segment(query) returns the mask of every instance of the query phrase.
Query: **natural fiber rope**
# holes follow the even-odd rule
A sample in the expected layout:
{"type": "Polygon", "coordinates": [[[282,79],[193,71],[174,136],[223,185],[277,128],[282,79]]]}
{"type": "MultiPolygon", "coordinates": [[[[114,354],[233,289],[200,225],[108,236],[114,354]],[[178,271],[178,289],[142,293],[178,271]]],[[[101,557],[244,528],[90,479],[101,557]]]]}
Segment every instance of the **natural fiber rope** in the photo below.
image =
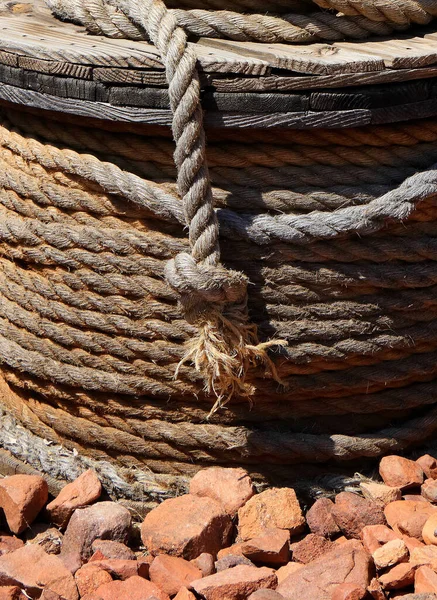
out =
{"type": "Polygon", "coordinates": [[[143,37],[144,30],[156,46],[166,68],[170,102],[174,114],[175,170],[170,139],[83,129],[5,110],[0,129],[0,361],[10,388],[2,391],[0,443],[20,458],[61,478],[73,464],[71,454],[58,465],[47,447],[61,443],[103,471],[114,491],[140,500],[145,487],[151,493],[171,495],[201,464],[247,464],[253,472],[262,473],[264,467],[282,476],[291,463],[358,459],[398,451],[437,432],[435,355],[437,348],[436,258],[437,124],[433,121],[343,131],[213,133],[206,151],[194,52],[186,33],[207,31],[206,36],[265,36],[265,28],[273,26],[271,36],[339,35],[328,28],[345,27],[359,36],[426,22],[434,15],[420,2],[344,2],[346,18],[321,12],[310,14],[296,4],[294,18],[236,14],[245,10],[244,1],[229,7],[234,13],[209,13],[187,3],[193,11],[167,10],[162,2],[125,1],[120,10],[98,0],[74,4],[75,17],[97,32],[143,37]],[[210,401],[201,390],[201,373],[218,397],[215,408],[233,400],[219,415],[210,415],[210,401]],[[289,347],[279,346],[274,365],[266,351],[273,342],[260,342],[247,310],[254,316],[261,340],[287,340],[289,347]],[[182,226],[189,225],[189,241],[183,236],[182,226]],[[26,426],[22,435],[14,418],[26,426]]]}
{"type": "MultiPolygon", "coordinates": [[[[303,43],[321,41],[338,41],[346,38],[357,39],[364,39],[372,35],[390,35],[393,31],[405,29],[405,24],[379,22],[362,16],[339,16],[322,12],[307,14],[286,13],[276,17],[262,14],[243,14],[226,10],[211,11],[198,9],[184,10],[178,8],[167,11],[175,18],[177,23],[188,35],[198,37],[231,39],[237,41],[252,41],[268,43],[303,43]]],[[[151,39],[141,20],[141,16],[132,18],[129,3],[112,4],[94,0],[76,0],[68,4],[60,0],[46,0],[49,6],[59,17],[84,24],[92,33],[115,38],[126,38],[136,40],[151,39]]]]}

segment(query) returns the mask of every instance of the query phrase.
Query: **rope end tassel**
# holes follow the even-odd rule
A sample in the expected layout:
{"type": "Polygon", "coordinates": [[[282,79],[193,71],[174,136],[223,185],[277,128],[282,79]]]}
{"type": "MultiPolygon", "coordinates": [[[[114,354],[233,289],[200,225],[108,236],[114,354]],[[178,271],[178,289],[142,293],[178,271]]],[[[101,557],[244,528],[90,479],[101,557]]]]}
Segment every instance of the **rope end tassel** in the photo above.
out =
{"type": "Polygon", "coordinates": [[[195,368],[205,379],[205,391],[216,396],[216,401],[209,414],[208,419],[235,396],[250,398],[256,390],[247,380],[248,370],[263,365],[266,373],[281,385],[285,385],[280,378],[274,363],[268,354],[268,350],[274,347],[284,347],[289,344],[284,340],[270,340],[266,342],[259,342],[256,325],[249,322],[247,303],[247,278],[243,273],[226,269],[220,265],[208,265],[196,263],[191,255],[182,252],[166,266],[166,278],[169,284],[179,292],[181,305],[187,321],[197,326],[199,334],[187,343],[186,351],[177,368],[175,376],[177,377],[180,369],[186,362],[191,362],[195,368]]]}

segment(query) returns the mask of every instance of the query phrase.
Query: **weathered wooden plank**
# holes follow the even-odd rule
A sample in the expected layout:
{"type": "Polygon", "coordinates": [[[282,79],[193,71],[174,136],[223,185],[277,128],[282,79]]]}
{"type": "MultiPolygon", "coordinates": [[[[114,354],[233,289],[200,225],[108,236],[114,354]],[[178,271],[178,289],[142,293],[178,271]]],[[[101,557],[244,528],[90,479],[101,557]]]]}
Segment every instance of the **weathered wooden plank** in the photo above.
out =
{"type": "Polygon", "coordinates": [[[18,66],[18,56],[14,54],[2,51],[0,51],[0,64],[11,66],[18,66]]]}
{"type": "Polygon", "coordinates": [[[335,45],[322,44],[300,45],[288,46],[284,44],[261,44],[250,42],[239,42],[212,39],[204,40],[200,39],[197,45],[237,52],[242,56],[259,58],[276,68],[286,69],[300,73],[317,74],[346,73],[357,72],[380,71],[384,69],[384,61],[379,57],[360,52],[358,48],[339,48],[335,45]]]}
{"type": "MultiPolygon", "coordinates": [[[[414,38],[396,40],[388,39],[373,41],[366,41],[360,48],[362,53],[381,57],[386,67],[396,69],[409,69],[429,66],[437,63],[437,43],[424,40],[415,36],[414,38]]],[[[340,42],[335,44],[338,48],[352,50],[356,45],[356,43],[350,42],[340,42]]]]}
{"type": "Polygon", "coordinates": [[[17,105],[23,105],[44,110],[103,120],[122,122],[142,123],[170,127],[172,120],[171,110],[144,109],[135,107],[119,107],[100,102],[62,98],[30,90],[23,89],[9,85],[0,83],[0,100],[17,105]]]}
{"type": "MultiPolygon", "coordinates": [[[[77,116],[109,121],[139,123],[170,127],[172,118],[171,111],[162,109],[151,109],[132,107],[120,107],[98,102],[83,101],[56,97],[29,90],[18,88],[4,84],[0,84],[0,100],[8,103],[19,104],[48,111],[72,114],[77,116]]],[[[205,122],[207,126],[218,127],[240,127],[274,128],[279,127],[300,128],[328,127],[333,128],[359,126],[370,123],[372,111],[362,110],[357,111],[307,112],[264,114],[260,115],[247,113],[219,112],[207,112],[205,116],[205,122]]]]}
{"type": "Polygon", "coordinates": [[[50,94],[61,97],[106,102],[109,96],[109,91],[104,85],[97,82],[66,77],[60,77],[43,74],[33,71],[29,71],[14,67],[0,65],[0,81],[7,84],[22,88],[50,94]]]}
{"type": "Polygon", "coordinates": [[[144,42],[140,45],[126,40],[115,40],[97,36],[88,36],[84,29],[68,23],[59,24],[53,17],[53,24],[41,23],[34,18],[28,19],[22,16],[6,17],[0,16],[0,42],[2,50],[24,56],[58,62],[69,62],[78,64],[107,66],[162,68],[162,63],[156,49],[151,45],[144,42]]]}
{"type": "Polygon", "coordinates": [[[163,87],[167,87],[167,81],[164,71],[152,70],[142,70],[126,69],[106,67],[97,67],[92,70],[92,76],[93,80],[107,83],[133,85],[137,85],[142,86],[147,85],[163,87]]]}
{"type": "Polygon", "coordinates": [[[25,56],[15,56],[18,60],[18,66],[24,69],[52,75],[63,75],[80,79],[92,80],[93,76],[93,68],[89,66],[66,62],[43,60],[25,56]]]}
{"type": "MultiPolygon", "coordinates": [[[[202,95],[202,104],[205,109],[213,111],[232,111],[256,113],[261,112],[290,112],[303,111],[309,109],[309,96],[293,94],[257,94],[253,93],[243,94],[214,93],[208,91],[202,95]]],[[[138,106],[152,108],[169,108],[169,101],[167,89],[147,88],[136,88],[118,87],[110,89],[109,100],[111,104],[122,106],[138,106]]]]}
{"type": "Polygon", "coordinates": [[[372,124],[381,124],[399,122],[432,117],[437,116],[437,98],[433,98],[425,101],[396,106],[377,109],[372,111],[372,124]]]}
{"type": "Polygon", "coordinates": [[[116,87],[110,89],[108,100],[110,104],[118,106],[134,106],[151,108],[170,109],[169,98],[167,89],[153,88],[116,87]]]}
{"type": "Polygon", "coordinates": [[[258,94],[254,93],[240,94],[220,93],[206,92],[202,98],[202,104],[205,109],[211,111],[222,111],[252,113],[268,113],[272,114],[278,112],[282,113],[287,112],[302,112],[310,109],[309,97],[307,95],[289,94],[258,94]]]}
{"type": "Polygon", "coordinates": [[[371,111],[365,110],[350,110],[352,111],[325,112],[279,113],[255,115],[257,114],[228,113],[212,112],[206,113],[205,121],[209,126],[218,127],[245,128],[290,128],[294,129],[323,128],[338,128],[363,126],[369,124],[371,120],[371,111]]]}
{"type": "MultiPolygon", "coordinates": [[[[371,110],[367,109],[316,112],[312,111],[283,113],[261,114],[234,112],[206,112],[205,121],[208,127],[265,128],[339,128],[361,126],[372,123],[379,123],[405,121],[419,117],[424,118],[437,115],[437,98],[412,104],[371,110]]],[[[85,100],[74,100],[67,98],[61,98],[0,83],[0,99],[7,102],[45,110],[110,121],[166,126],[170,126],[172,118],[170,110],[115,106],[100,102],[93,102],[85,100]]]]}
{"type": "Polygon", "coordinates": [[[348,92],[344,92],[340,90],[333,92],[313,92],[310,97],[310,109],[319,111],[338,110],[347,110],[361,108],[373,109],[419,102],[427,100],[434,94],[432,80],[424,80],[424,81],[387,85],[356,88],[348,92]]]}
{"type": "Polygon", "coordinates": [[[325,76],[304,76],[300,75],[292,76],[283,76],[275,74],[264,77],[217,77],[213,75],[203,75],[203,85],[213,86],[217,92],[231,92],[235,93],[254,92],[267,92],[276,91],[280,92],[305,90],[343,88],[395,82],[417,80],[437,77],[437,66],[418,69],[387,70],[378,72],[341,74],[325,76]]]}
{"type": "MultiPolygon", "coordinates": [[[[210,73],[238,73],[244,75],[265,75],[270,73],[271,66],[271,62],[263,57],[242,53],[238,47],[221,47],[218,45],[206,43],[204,39],[195,44],[191,44],[195,52],[198,59],[200,68],[203,72],[210,73]]],[[[208,40],[208,42],[215,42],[219,40],[208,40]]]]}

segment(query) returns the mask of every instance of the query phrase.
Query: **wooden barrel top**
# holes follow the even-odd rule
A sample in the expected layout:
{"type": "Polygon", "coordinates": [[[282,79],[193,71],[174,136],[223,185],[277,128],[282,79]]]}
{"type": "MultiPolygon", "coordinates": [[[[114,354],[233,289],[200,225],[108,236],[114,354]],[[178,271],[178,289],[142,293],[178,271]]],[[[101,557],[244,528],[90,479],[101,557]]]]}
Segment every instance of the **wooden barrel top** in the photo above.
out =
{"type": "MultiPolygon", "coordinates": [[[[284,45],[202,39],[192,44],[198,57],[207,125],[215,127],[290,127],[294,128],[323,127],[346,127],[402,121],[437,115],[437,37],[432,24],[427,27],[420,27],[393,38],[365,41],[284,45]]],[[[163,65],[154,46],[147,43],[88,35],[83,27],[57,21],[41,0],[36,0],[32,4],[7,2],[0,13],[0,101],[90,118],[155,125],[171,125],[171,119],[163,65]]]]}

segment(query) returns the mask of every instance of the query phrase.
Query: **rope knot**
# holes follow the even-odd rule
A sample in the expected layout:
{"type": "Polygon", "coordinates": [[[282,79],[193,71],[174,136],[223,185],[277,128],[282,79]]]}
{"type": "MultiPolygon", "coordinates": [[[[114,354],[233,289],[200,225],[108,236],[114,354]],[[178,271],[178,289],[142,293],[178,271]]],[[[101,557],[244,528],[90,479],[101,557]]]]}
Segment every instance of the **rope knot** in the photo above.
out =
{"type": "Polygon", "coordinates": [[[178,292],[186,317],[190,322],[194,322],[203,316],[207,316],[212,312],[222,311],[226,304],[240,304],[244,302],[246,297],[248,280],[243,273],[226,269],[221,265],[212,265],[205,263],[196,263],[195,259],[188,253],[180,253],[166,265],[165,272],[166,280],[173,289],[178,292]]]}

